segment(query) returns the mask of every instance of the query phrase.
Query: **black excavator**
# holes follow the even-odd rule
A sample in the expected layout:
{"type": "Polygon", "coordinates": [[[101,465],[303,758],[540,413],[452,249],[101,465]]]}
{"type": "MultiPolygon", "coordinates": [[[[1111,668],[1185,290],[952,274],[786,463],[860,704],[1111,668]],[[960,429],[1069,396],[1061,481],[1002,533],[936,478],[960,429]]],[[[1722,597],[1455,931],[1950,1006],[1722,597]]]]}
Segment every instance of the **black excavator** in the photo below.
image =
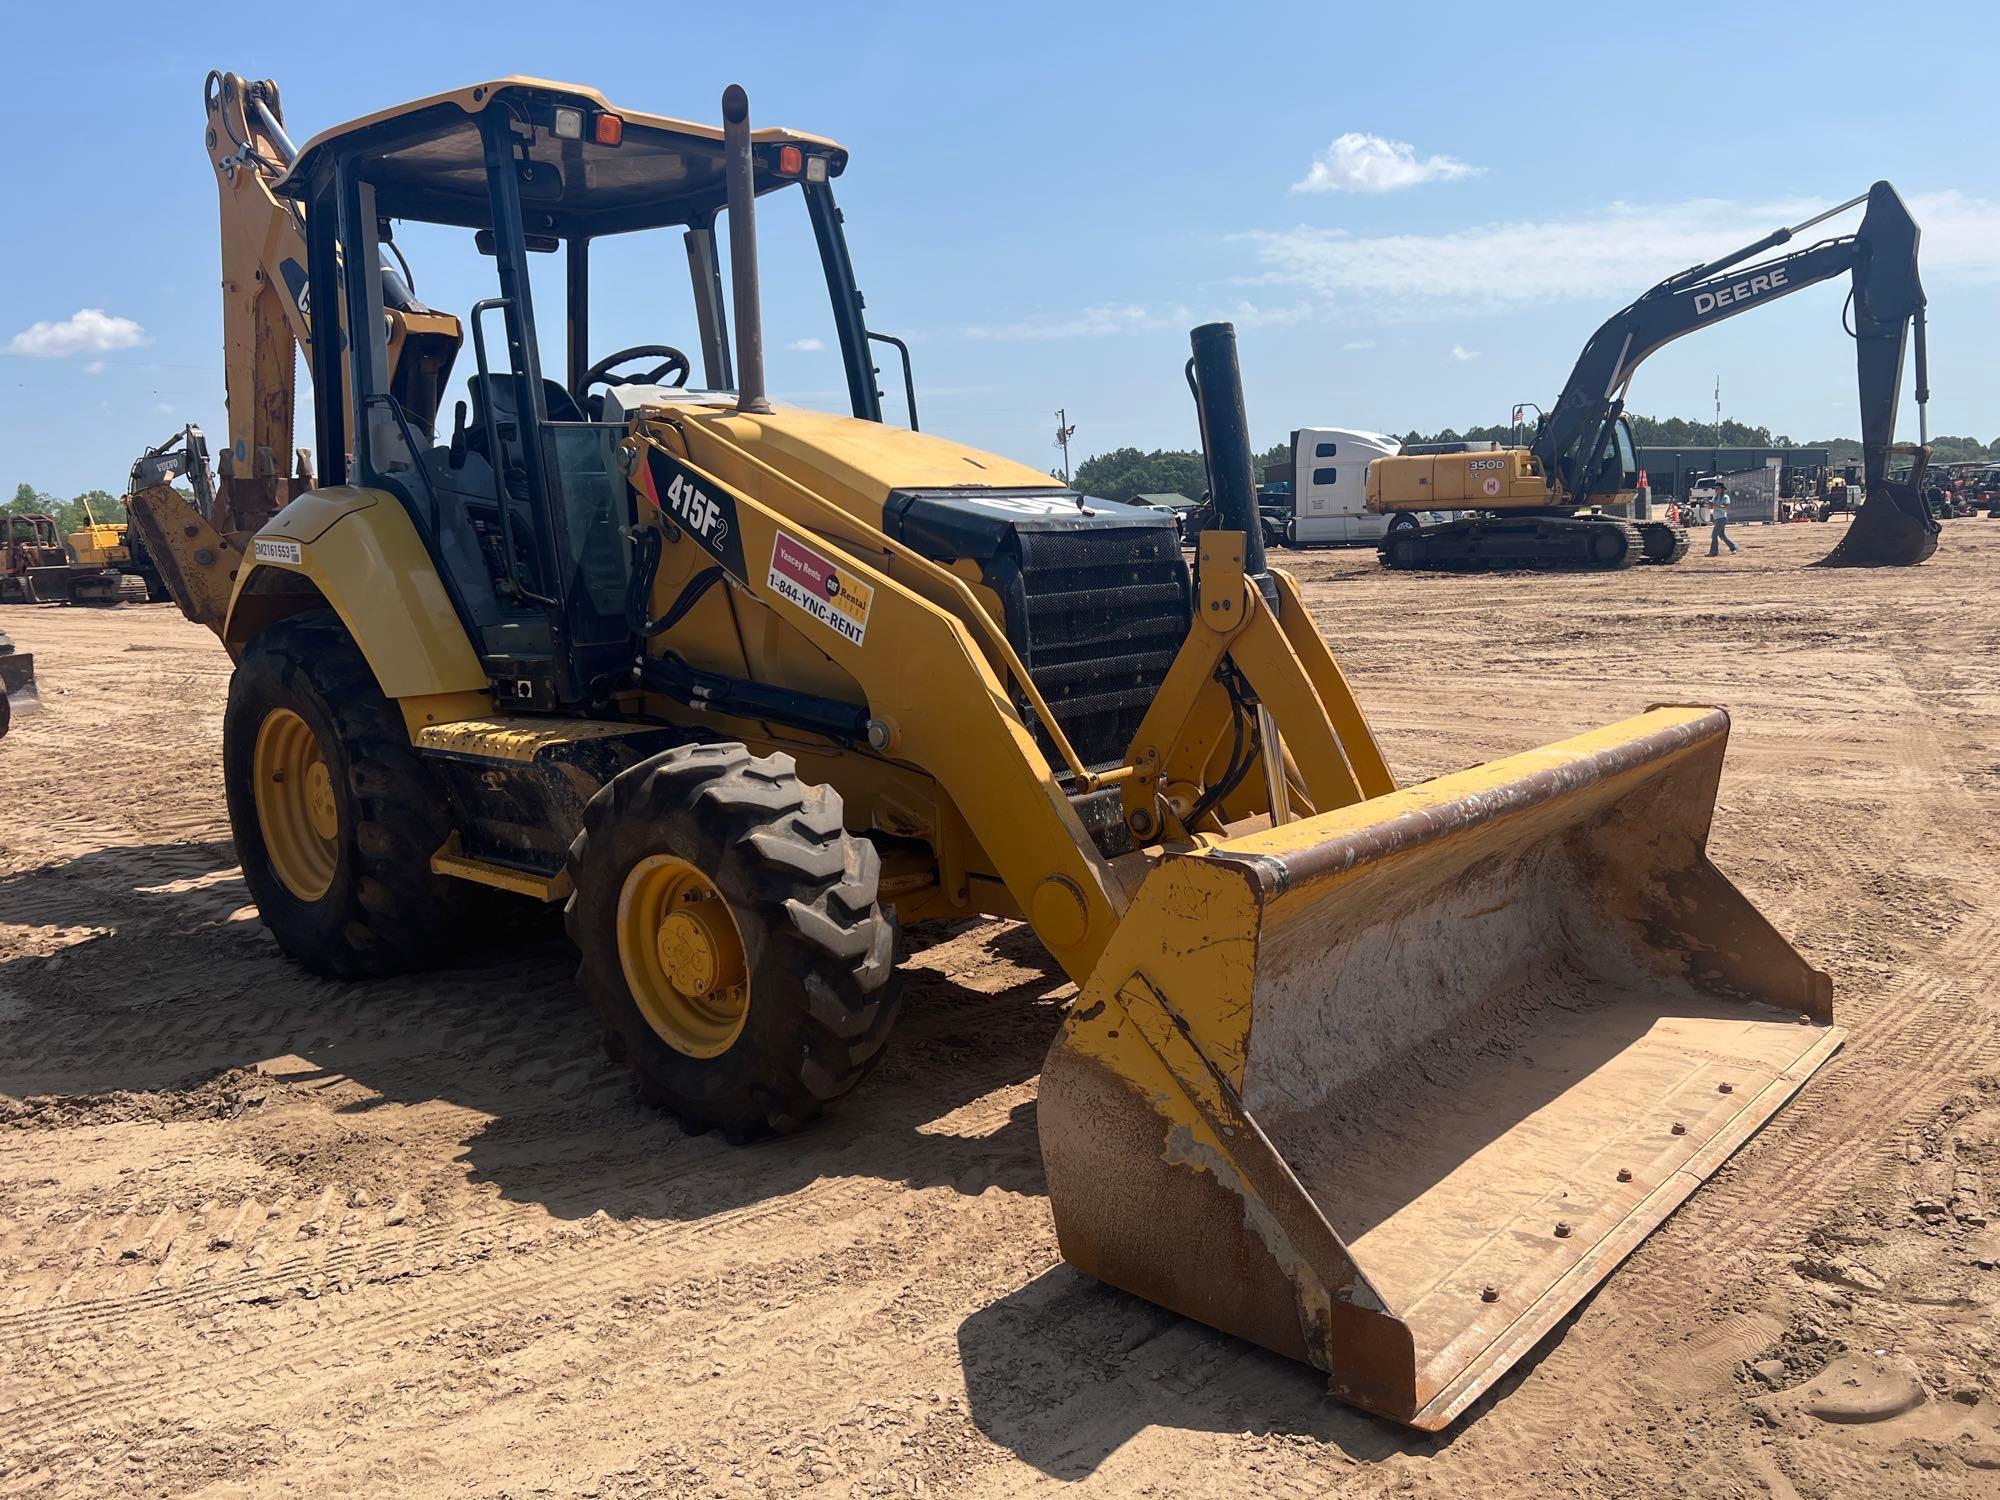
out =
{"type": "Polygon", "coordinates": [[[1626,392],[1639,363],[1670,341],[1846,272],[1853,277],[1845,328],[1856,342],[1866,498],[1842,540],[1819,566],[1910,565],[1932,556],[1941,529],[1924,496],[1924,471],[1928,458],[1925,299],[1918,275],[1918,228],[1891,184],[1879,180],[1865,194],[1717,259],[1668,277],[1604,323],[1584,347],[1554,408],[1539,418],[1531,446],[1386,457],[1369,466],[1367,510],[1398,516],[1382,546],[1383,562],[1394,568],[1462,571],[1507,568],[1599,569],[1678,561],[1686,552],[1685,532],[1661,522],[1604,514],[1602,508],[1627,505],[1637,494],[1637,465],[1624,409],[1626,392]],[[1900,448],[1893,440],[1908,335],[1913,326],[1920,443],[1900,448]],[[1859,204],[1867,205],[1858,229],[1749,266],[1744,262],[1859,204]],[[1444,509],[1466,512],[1455,521],[1422,526],[1412,512],[1444,509]],[[1914,461],[1906,478],[1889,478],[1890,455],[1908,452],[1914,461]]]}

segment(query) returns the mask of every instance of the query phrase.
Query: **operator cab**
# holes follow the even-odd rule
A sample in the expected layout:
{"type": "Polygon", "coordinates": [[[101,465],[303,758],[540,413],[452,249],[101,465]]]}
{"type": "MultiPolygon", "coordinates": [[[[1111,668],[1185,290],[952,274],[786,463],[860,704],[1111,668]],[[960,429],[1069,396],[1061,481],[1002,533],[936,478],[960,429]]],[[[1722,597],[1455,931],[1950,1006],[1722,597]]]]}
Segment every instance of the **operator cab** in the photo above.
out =
{"type": "Polygon", "coordinates": [[[1584,495],[1577,497],[1597,507],[1629,502],[1637,494],[1639,469],[1634,442],[1628,420],[1621,414],[1608,419],[1596,463],[1589,472],[1589,478],[1584,495]]]}
{"type": "MultiPolygon", "coordinates": [[[[727,201],[721,128],[614,108],[595,90],[516,77],[440,95],[324,133],[308,142],[279,188],[306,209],[309,307],[343,306],[353,339],[311,342],[320,484],[354,483],[391,492],[407,509],[500,696],[515,709],[578,708],[624,686],[635,652],[626,599],[633,500],[617,455],[629,416],[643,405],[732,404],[736,398],[716,230],[727,201]],[[692,349],[654,342],[590,357],[591,248],[599,241],[656,229],[679,231],[694,315],[692,349]],[[421,303],[393,235],[396,221],[458,229],[493,268],[492,294],[472,303],[462,323],[421,303]],[[542,355],[550,311],[535,306],[531,262],[538,255],[562,256],[561,353],[542,355]],[[466,328],[477,366],[450,414],[439,407],[466,328]]],[[[869,341],[900,343],[866,329],[831,183],[846,168],[847,152],[821,137],[765,127],[750,136],[757,195],[799,190],[818,250],[854,417],[883,420],[869,341]]]]}

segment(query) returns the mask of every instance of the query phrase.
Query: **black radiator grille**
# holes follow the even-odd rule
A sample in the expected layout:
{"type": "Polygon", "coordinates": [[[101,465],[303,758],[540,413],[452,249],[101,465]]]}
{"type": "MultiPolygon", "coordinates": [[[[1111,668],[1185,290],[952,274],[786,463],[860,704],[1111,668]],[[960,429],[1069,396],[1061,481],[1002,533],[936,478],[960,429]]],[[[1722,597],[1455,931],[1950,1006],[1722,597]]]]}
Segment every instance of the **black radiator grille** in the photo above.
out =
{"type": "MultiPolygon", "coordinates": [[[[1188,627],[1189,576],[1174,529],[1155,526],[1018,533],[1018,576],[991,579],[1006,603],[1009,634],[1030,674],[1082,761],[1094,769],[1120,760],[1175,657],[1188,627]]],[[[1054,764],[1054,747],[1023,701],[1021,710],[1054,764]]],[[[1012,571],[1004,562],[995,572],[1012,571]]]]}

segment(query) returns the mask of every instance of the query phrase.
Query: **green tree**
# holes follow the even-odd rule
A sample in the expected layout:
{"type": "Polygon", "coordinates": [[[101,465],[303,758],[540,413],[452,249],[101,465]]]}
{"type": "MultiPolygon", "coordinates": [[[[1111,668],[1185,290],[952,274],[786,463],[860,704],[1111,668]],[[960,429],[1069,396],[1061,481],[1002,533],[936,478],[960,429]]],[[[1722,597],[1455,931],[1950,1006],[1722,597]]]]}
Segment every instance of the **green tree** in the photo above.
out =
{"type": "Polygon", "coordinates": [[[124,513],[117,497],[102,489],[94,489],[65,501],[23,482],[18,485],[12,499],[1,509],[14,514],[47,514],[55,517],[60,535],[64,537],[84,527],[93,514],[100,523],[116,523],[124,521],[124,513]]]}
{"type": "MultiPolygon", "coordinates": [[[[1106,500],[1125,501],[1137,494],[1178,493],[1192,500],[1200,500],[1207,492],[1206,468],[1201,453],[1195,450],[1153,450],[1148,452],[1132,447],[1123,447],[1090,457],[1075,467],[1072,484],[1078,491],[1106,500]]],[[[1266,469],[1290,463],[1291,443],[1285,440],[1252,457],[1258,484],[1264,483],[1266,469]]]]}
{"type": "Polygon", "coordinates": [[[1132,447],[1122,447],[1088,458],[1074,468],[1072,484],[1080,492],[1108,500],[1124,501],[1139,493],[1178,493],[1197,500],[1206,490],[1205,472],[1200,454],[1183,450],[1153,450],[1147,453],[1132,447]]]}

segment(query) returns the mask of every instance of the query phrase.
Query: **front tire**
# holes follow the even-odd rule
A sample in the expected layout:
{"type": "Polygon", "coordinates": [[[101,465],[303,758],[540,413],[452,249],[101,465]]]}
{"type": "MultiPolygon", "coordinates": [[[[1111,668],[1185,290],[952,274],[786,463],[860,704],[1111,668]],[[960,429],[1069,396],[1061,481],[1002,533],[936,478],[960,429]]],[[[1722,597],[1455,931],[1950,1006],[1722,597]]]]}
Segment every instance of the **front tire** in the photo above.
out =
{"type": "Polygon", "coordinates": [[[740,743],[679,746],[623,771],[594,795],[568,859],[573,890],[564,915],[581,958],[577,981],[607,1024],[612,1051],[635,1073],[643,1094],[695,1132],[718,1129],[735,1141],[796,1131],[853,1088],[879,1059],[898,1008],[895,917],[878,903],[879,856],[869,841],[845,833],[838,794],[800,783],[790,755],[755,756],[740,743]]]}
{"type": "Polygon", "coordinates": [[[430,966],[454,952],[472,888],[431,872],[428,860],[450,834],[443,792],[410,746],[401,716],[379,687],[358,648],[333,614],[316,610],[280,621],[248,647],[232,676],[224,722],[225,789],[236,850],[248,890],[282,950],[313,971],[341,978],[378,977],[430,966]]]}

